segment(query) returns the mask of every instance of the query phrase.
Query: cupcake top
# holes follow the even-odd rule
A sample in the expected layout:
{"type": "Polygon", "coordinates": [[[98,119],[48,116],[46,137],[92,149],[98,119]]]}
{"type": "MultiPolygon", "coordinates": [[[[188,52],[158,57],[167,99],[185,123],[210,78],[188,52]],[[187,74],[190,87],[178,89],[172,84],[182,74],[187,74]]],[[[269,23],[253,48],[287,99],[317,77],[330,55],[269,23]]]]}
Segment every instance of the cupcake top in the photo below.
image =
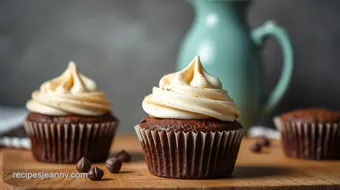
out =
{"type": "Polygon", "coordinates": [[[307,108],[305,109],[298,109],[285,113],[280,116],[282,120],[295,121],[315,122],[333,122],[340,121],[340,112],[334,112],[330,110],[321,108],[307,108]]]}
{"type": "Polygon", "coordinates": [[[211,76],[203,67],[198,56],[196,56],[187,67],[180,71],[163,76],[159,83],[159,87],[153,87],[152,93],[144,98],[142,105],[144,111],[150,115],[150,117],[163,118],[186,119],[207,119],[214,118],[223,121],[234,121],[235,119],[240,117],[240,113],[236,105],[225,90],[222,89],[222,85],[218,78],[211,76]]]}
{"type": "Polygon", "coordinates": [[[65,72],[60,76],[49,81],[44,82],[40,87],[40,89],[33,92],[32,95],[32,99],[27,102],[26,106],[29,111],[47,115],[58,116],[73,115],[96,116],[100,116],[111,112],[111,105],[104,93],[99,91],[96,83],[79,72],[74,62],[70,62],[65,72]]]}

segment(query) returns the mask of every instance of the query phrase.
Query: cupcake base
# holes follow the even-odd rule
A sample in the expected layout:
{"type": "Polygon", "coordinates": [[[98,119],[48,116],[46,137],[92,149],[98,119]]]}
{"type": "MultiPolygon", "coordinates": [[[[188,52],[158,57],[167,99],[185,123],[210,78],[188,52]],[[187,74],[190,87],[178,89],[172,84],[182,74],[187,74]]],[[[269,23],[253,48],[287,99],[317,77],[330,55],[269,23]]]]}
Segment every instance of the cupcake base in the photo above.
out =
{"type": "Polygon", "coordinates": [[[116,129],[118,124],[118,120],[83,124],[81,123],[63,123],[55,124],[57,123],[30,121],[28,118],[25,122],[25,128],[31,140],[33,157],[37,160],[42,162],[61,163],[75,163],[83,156],[92,162],[102,162],[107,158],[116,129]]]}
{"type": "Polygon", "coordinates": [[[340,141],[340,123],[328,123],[320,122],[284,121],[279,117],[274,118],[274,122],[281,135],[282,146],[285,154],[290,157],[296,158],[318,160],[340,160],[340,151],[339,147],[340,141]]]}
{"type": "Polygon", "coordinates": [[[145,159],[150,173],[156,176],[171,178],[192,179],[200,179],[217,178],[230,177],[234,168],[243,134],[243,129],[241,128],[231,130],[208,132],[191,132],[155,130],[141,128],[139,125],[134,127],[145,154],[145,159]]]}

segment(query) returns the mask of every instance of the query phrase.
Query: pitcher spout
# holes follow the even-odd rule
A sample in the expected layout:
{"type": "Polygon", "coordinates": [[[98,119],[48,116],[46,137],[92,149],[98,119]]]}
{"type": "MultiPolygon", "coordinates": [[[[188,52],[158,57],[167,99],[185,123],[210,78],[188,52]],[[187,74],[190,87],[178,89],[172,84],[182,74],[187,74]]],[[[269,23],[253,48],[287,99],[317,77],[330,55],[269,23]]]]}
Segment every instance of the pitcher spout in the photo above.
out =
{"type": "Polygon", "coordinates": [[[193,7],[196,12],[196,14],[198,14],[202,13],[202,14],[213,11],[214,12],[224,12],[236,15],[236,19],[240,19],[243,23],[246,19],[246,15],[248,8],[253,0],[189,0],[190,3],[193,7]]]}

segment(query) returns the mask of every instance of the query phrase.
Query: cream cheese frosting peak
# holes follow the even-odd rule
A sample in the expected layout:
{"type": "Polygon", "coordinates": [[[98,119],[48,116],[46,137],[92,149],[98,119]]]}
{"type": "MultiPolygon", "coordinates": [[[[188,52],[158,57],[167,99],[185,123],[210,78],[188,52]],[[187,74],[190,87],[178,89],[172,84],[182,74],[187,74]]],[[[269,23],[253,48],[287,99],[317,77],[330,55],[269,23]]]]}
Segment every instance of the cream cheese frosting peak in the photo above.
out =
{"type": "Polygon", "coordinates": [[[32,94],[32,99],[27,102],[26,106],[29,111],[36,112],[47,115],[53,115],[57,116],[64,115],[75,115],[98,116],[111,112],[111,104],[107,99],[105,94],[99,91],[96,83],[92,80],[80,73],[75,63],[74,62],[70,62],[65,72],[60,76],[49,81],[44,82],[41,86],[39,90],[34,91],[32,94]]]}
{"type": "Polygon", "coordinates": [[[70,93],[93,92],[98,90],[96,83],[92,80],[83,75],[79,72],[77,67],[75,63],[71,61],[68,66],[68,67],[64,73],[60,76],[50,81],[44,82],[41,87],[40,90],[45,92],[51,90],[56,92],[69,93],[70,93]]]}
{"type": "Polygon", "coordinates": [[[240,117],[240,113],[236,105],[225,90],[222,89],[222,85],[219,79],[212,76],[204,69],[200,61],[199,56],[196,56],[187,67],[180,71],[163,76],[159,83],[159,87],[153,87],[152,93],[144,98],[142,105],[143,109],[152,117],[165,118],[188,119],[202,119],[215,118],[224,121],[234,121],[235,119],[240,117]]]}
{"type": "Polygon", "coordinates": [[[170,74],[163,77],[160,81],[159,87],[160,86],[161,87],[170,83],[181,85],[188,85],[193,87],[202,88],[207,88],[222,89],[222,85],[218,78],[216,78],[210,75],[203,67],[200,61],[200,60],[199,56],[195,56],[195,57],[187,67],[180,71],[179,72],[170,74]]]}

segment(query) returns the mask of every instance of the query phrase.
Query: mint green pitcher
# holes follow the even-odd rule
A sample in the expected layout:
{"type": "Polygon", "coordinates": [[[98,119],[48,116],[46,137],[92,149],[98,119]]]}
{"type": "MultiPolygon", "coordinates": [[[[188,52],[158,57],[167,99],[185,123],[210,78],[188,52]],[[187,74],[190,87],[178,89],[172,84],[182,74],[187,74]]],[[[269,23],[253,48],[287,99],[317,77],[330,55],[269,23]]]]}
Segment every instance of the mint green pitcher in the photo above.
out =
{"type": "Polygon", "coordinates": [[[253,124],[256,120],[264,114],[270,112],[282,97],[290,82],[293,69],[293,50],[289,39],[285,31],[272,21],[267,21],[263,26],[251,31],[246,23],[246,11],[251,1],[249,0],[190,0],[195,10],[196,17],[192,26],[188,32],[180,48],[177,66],[177,70],[183,69],[193,59],[195,55],[199,55],[202,63],[207,71],[221,80],[224,89],[228,91],[230,95],[236,102],[241,112],[241,122],[246,128],[253,124]],[[263,68],[261,64],[261,51],[264,37],[271,36],[278,40],[283,50],[283,70],[277,85],[270,95],[263,94],[263,68]]]}

